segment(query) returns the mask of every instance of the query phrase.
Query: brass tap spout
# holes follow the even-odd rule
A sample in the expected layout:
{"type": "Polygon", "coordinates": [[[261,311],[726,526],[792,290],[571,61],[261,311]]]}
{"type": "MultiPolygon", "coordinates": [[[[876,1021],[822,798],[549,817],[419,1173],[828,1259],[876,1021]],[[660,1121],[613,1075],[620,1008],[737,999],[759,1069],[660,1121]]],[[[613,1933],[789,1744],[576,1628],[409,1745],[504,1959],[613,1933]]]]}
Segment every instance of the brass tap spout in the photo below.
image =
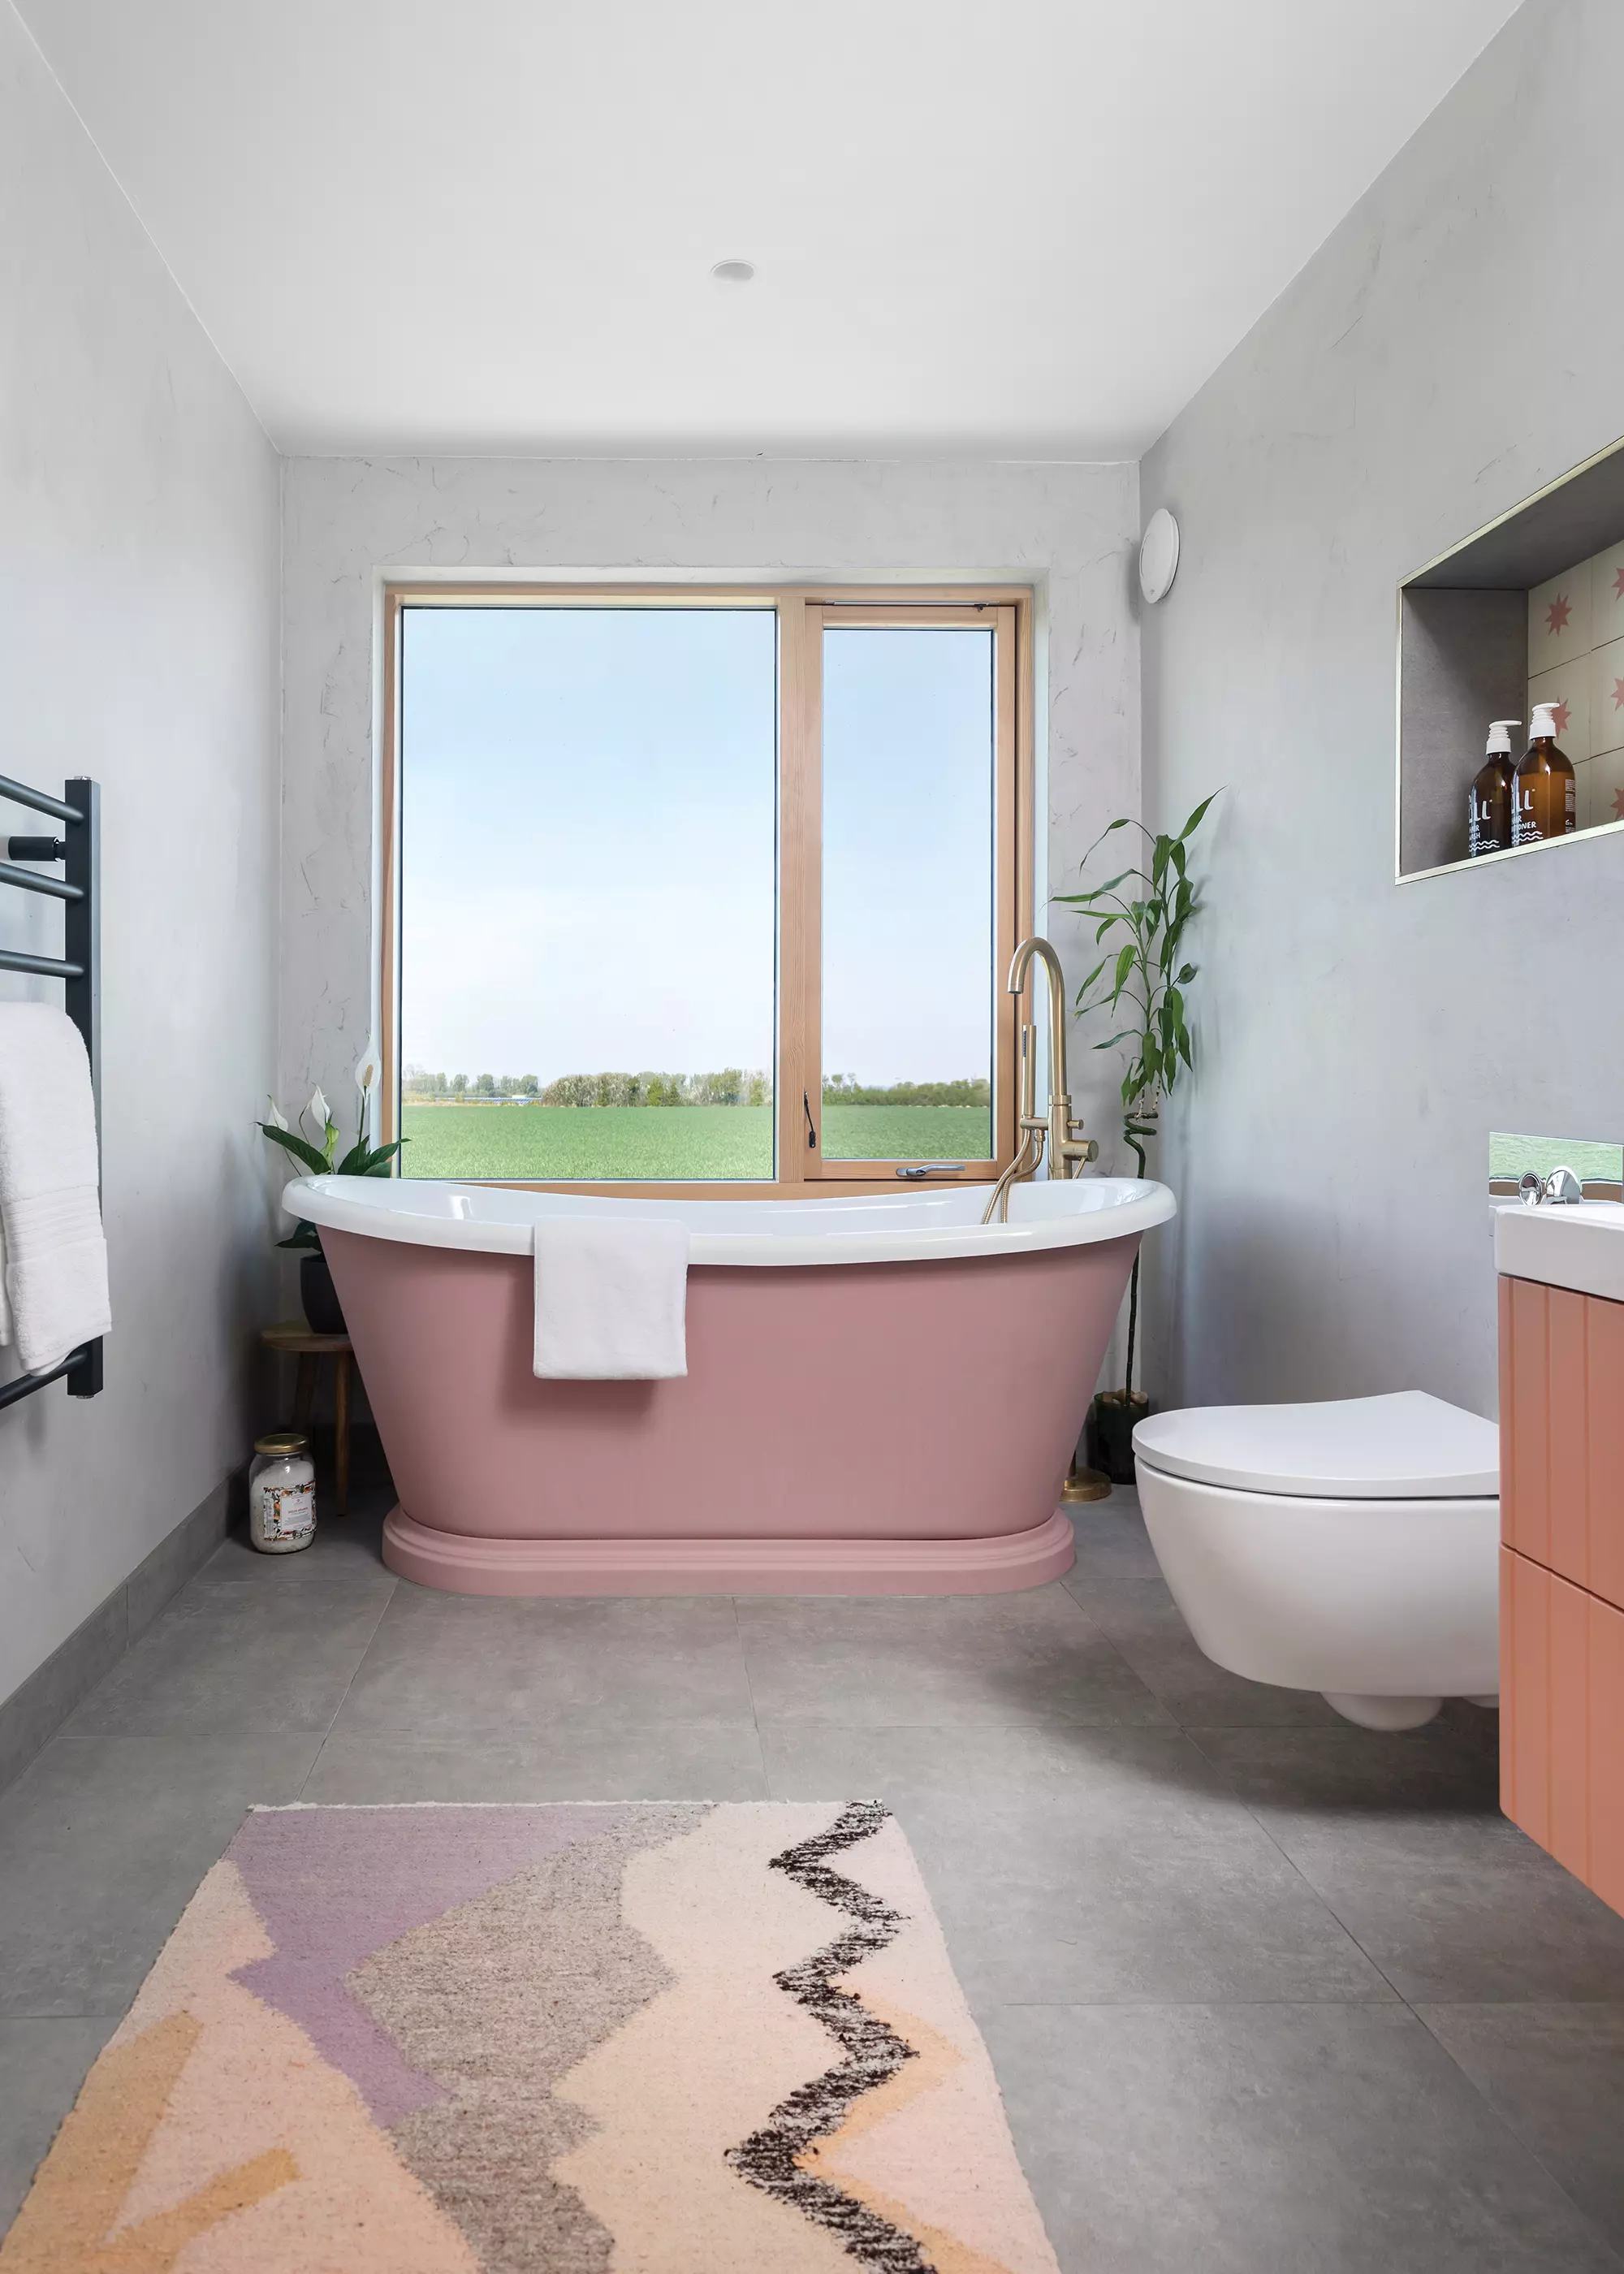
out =
{"type": "Polygon", "coordinates": [[[1072,1119],[1068,1082],[1066,1017],[1064,973],[1056,953],[1046,939],[1034,936],[1022,942],[1014,953],[1007,982],[1009,993],[1019,999],[1025,990],[1029,969],[1034,960],[1042,962],[1048,978],[1050,1021],[1050,1096],[1048,1114],[1040,1117],[1035,1111],[1035,1064],[1033,1025],[1023,1020],[1020,1027],[1021,1094],[1018,1126],[1019,1146],[1013,1160],[994,1186],[982,1222],[1007,1219],[1009,1189],[1013,1181],[1029,1178],[1036,1172],[1048,1142],[1051,1177],[1069,1178],[1099,1154],[1095,1141],[1074,1134],[1083,1125],[1072,1119]]]}
{"type": "Polygon", "coordinates": [[[1073,1134],[1083,1126],[1072,1118],[1069,1090],[1064,977],[1059,958],[1048,940],[1034,936],[1022,942],[1013,955],[1007,983],[1010,994],[1019,998],[1024,991],[1031,965],[1035,960],[1042,964],[1048,979],[1050,1033],[1049,1069],[1050,1093],[1049,1112],[1042,1119],[1022,1115],[1023,1127],[1047,1130],[1050,1177],[1070,1178],[1099,1154],[1096,1142],[1073,1134]]]}

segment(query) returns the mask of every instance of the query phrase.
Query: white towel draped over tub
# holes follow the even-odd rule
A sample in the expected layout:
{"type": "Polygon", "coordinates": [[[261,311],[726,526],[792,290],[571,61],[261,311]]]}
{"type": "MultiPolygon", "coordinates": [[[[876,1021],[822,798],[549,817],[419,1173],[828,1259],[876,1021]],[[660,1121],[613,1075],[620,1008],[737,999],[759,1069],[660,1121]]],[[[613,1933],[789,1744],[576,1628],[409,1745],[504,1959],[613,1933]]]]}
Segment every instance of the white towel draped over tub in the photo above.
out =
{"type": "Polygon", "coordinates": [[[79,1344],[107,1332],[110,1325],[106,1249],[98,1195],[98,1154],[90,1070],[83,1040],[64,1012],[41,1003],[2,1003],[0,1008],[0,1339],[15,1340],[24,1371],[48,1372],[79,1344]]]}
{"type": "Polygon", "coordinates": [[[686,1376],[685,1311],[689,1235],[685,1226],[669,1220],[570,1215],[542,1219],[534,1227],[535,1323],[533,1371],[541,1379],[658,1380],[686,1376]]]}

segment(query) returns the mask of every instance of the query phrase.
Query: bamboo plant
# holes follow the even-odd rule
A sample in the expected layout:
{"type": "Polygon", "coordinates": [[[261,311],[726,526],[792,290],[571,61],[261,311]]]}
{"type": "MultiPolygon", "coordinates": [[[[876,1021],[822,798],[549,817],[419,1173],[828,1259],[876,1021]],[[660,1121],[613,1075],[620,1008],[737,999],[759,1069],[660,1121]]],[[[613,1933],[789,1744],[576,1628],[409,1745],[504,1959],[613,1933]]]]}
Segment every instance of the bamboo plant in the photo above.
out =
{"type": "MultiPolygon", "coordinates": [[[[1098,1011],[1131,1014],[1127,1021],[1094,1048],[1103,1050],[1131,1043],[1132,1053],[1121,1085],[1124,1136],[1134,1154],[1141,1178],[1146,1170],[1146,1145],[1158,1134],[1160,1103],[1175,1086],[1180,1067],[1193,1065],[1184,990],[1197,975],[1197,966],[1180,960],[1184,933],[1200,904],[1187,867],[1187,849],[1217,793],[1201,801],[1177,835],[1154,832],[1136,818],[1118,817],[1095,840],[1079,865],[1084,870],[1101,845],[1123,828],[1137,827],[1149,847],[1149,869],[1133,864],[1089,891],[1056,897],[1095,921],[1095,945],[1119,937],[1078,990],[1075,1006],[1079,1015],[1098,1011]]],[[[1131,1279],[1124,1408],[1132,1416],[1140,1265],[1136,1254],[1131,1279]]]]}

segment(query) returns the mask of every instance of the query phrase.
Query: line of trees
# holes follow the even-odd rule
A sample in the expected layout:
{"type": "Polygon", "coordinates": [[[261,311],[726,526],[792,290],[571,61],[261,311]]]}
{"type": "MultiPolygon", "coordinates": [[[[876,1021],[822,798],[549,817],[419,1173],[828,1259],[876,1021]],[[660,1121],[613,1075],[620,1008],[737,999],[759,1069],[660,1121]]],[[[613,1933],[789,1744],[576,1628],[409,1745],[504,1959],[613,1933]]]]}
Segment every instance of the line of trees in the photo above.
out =
{"type": "Polygon", "coordinates": [[[825,1076],[823,1084],[823,1103],[869,1105],[991,1107],[990,1081],[984,1077],[934,1082],[902,1082],[885,1087],[861,1084],[854,1074],[825,1076]]]}
{"type": "Polygon", "coordinates": [[[698,1074],[652,1072],[565,1075],[550,1084],[540,1093],[543,1104],[583,1107],[613,1106],[649,1107],[768,1105],[773,1097],[771,1077],[763,1072],[730,1067],[698,1074]]]}
{"type": "Polygon", "coordinates": [[[733,1067],[696,1074],[652,1071],[565,1075],[543,1087],[537,1076],[451,1075],[409,1065],[402,1079],[402,1096],[411,1102],[466,1103],[537,1103],[547,1106],[590,1107],[736,1105],[765,1106],[772,1102],[772,1083],[768,1073],[733,1067]]]}
{"type": "MultiPolygon", "coordinates": [[[[773,1099],[771,1074],[733,1067],[699,1074],[653,1072],[569,1074],[543,1086],[536,1075],[446,1074],[408,1065],[402,1080],[402,1096],[417,1103],[522,1103],[579,1108],[768,1105],[773,1099]]],[[[935,1082],[903,1082],[888,1086],[863,1085],[854,1074],[832,1074],[823,1079],[821,1095],[825,1104],[990,1108],[990,1084],[985,1077],[935,1082]]]]}
{"type": "Polygon", "coordinates": [[[460,1073],[448,1077],[442,1072],[432,1073],[417,1065],[407,1065],[402,1077],[402,1095],[412,1099],[455,1102],[492,1102],[517,1097],[534,1098],[539,1095],[541,1086],[536,1074],[495,1076],[487,1073],[471,1078],[460,1073]]]}

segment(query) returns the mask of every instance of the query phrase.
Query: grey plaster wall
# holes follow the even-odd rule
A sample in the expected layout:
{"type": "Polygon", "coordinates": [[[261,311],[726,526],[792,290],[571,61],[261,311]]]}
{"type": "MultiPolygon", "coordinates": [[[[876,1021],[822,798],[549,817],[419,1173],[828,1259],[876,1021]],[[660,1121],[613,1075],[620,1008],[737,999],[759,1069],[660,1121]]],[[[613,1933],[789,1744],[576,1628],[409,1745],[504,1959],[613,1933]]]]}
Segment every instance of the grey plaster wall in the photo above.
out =
{"type": "MultiPolygon", "coordinates": [[[[721,461],[290,460],[287,462],[284,493],[285,768],[282,1083],[290,1104],[319,1080],[347,1116],[353,1109],[352,1074],[374,1021],[373,897],[377,592],[384,571],[422,568],[665,580],[882,582],[980,577],[1034,584],[1041,601],[1037,754],[1046,829],[1039,850],[1053,890],[1067,890],[1086,842],[1117,812],[1138,809],[1139,664],[1126,589],[1139,518],[1134,465],[721,461]]],[[[1083,1058],[1073,1090],[1107,1135],[1116,1127],[1105,1060],[1083,1058]]],[[[1068,910],[1049,911],[1051,930],[1077,975],[1085,937],[1068,910]]]]}
{"type": "MultiPolygon", "coordinates": [[[[1201,1069],[1174,1112],[1163,1162],[1184,1206],[1177,1234],[1162,1240],[1151,1300],[1156,1391],[1182,1401],[1308,1397],[1415,1386],[1494,1412],[1493,1291],[1484,1183],[1490,1128],[1616,1139],[1624,1133],[1624,1021],[1620,1016],[1624,842],[1613,836],[1402,887],[1394,884],[1395,586],[1417,566],[1617,436],[1624,424],[1624,296],[1617,290],[1624,213],[1617,157],[1617,90],[1624,81],[1624,11],[1614,0],[1530,0],[1145,460],[1143,510],[1170,505],[1184,534],[1177,584],[1142,626],[1146,786],[1152,810],[1178,817],[1222,784],[1205,861],[1209,877],[1196,1004],[1201,1069]]],[[[1470,747],[1460,755],[1462,786],[1480,760],[1470,747]]]]}
{"type": "MultiPolygon", "coordinates": [[[[245,1453],[250,1329],[270,1299],[266,1175],[252,1120],[274,1061],[279,465],[274,451],[10,7],[0,1],[0,772],[48,787],[77,772],[101,779],[104,800],[104,1170],[113,1314],[102,1397],[80,1403],[56,1387],[0,1415],[0,1700],[15,1690],[214,1489],[245,1453]]],[[[59,925],[40,901],[0,892],[0,940],[58,953],[59,925]]],[[[0,976],[0,990],[61,1002],[59,985],[0,976]]],[[[0,836],[42,825],[0,802],[0,836]]]]}

